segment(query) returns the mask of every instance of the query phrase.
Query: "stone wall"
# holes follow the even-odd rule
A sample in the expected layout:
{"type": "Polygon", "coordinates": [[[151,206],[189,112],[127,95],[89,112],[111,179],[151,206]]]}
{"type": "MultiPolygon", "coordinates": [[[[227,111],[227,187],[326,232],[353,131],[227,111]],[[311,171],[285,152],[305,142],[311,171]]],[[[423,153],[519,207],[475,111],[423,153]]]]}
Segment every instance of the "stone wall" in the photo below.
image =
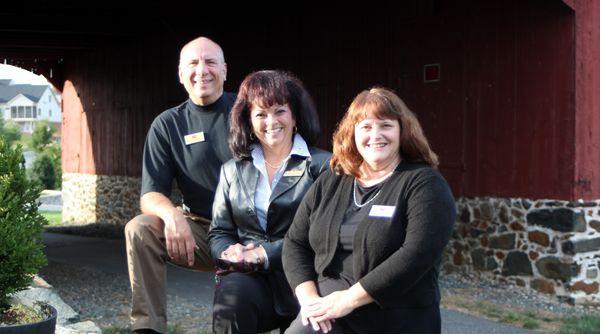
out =
{"type": "Polygon", "coordinates": [[[87,174],[65,173],[62,180],[63,213],[62,217],[63,223],[74,224],[103,223],[116,225],[124,224],[139,213],[139,197],[142,179],[122,176],[91,175],[87,174]]]}
{"type": "Polygon", "coordinates": [[[459,198],[457,202],[458,217],[454,233],[444,257],[444,271],[476,271],[500,281],[507,281],[545,293],[557,295],[560,299],[572,303],[600,303],[599,283],[600,239],[600,201],[590,202],[573,202],[550,200],[535,200],[508,198],[459,198]]]}
{"type": "MultiPolygon", "coordinates": [[[[124,225],[132,218],[140,213],[139,203],[141,184],[141,178],[121,176],[92,175],[88,174],[64,173],[62,184],[62,198],[63,202],[62,219],[64,224],[81,224],[100,223],[116,225],[124,225]]],[[[181,203],[181,196],[174,182],[173,194],[170,199],[176,203],[181,203]]]]}

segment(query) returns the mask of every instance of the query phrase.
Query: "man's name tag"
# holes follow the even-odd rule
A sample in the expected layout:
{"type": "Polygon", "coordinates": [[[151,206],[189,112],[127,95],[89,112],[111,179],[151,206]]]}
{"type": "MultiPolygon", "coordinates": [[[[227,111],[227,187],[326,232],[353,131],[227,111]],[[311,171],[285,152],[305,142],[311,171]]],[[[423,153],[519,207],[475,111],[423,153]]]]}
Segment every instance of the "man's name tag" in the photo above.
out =
{"type": "Polygon", "coordinates": [[[202,132],[199,132],[195,133],[184,136],[185,145],[188,145],[200,142],[202,142],[205,140],[204,133],[202,132]]]}
{"type": "Polygon", "coordinates": [[[391,218],[393,215],[395,211],[396,206],[375,205],[373,205],[370,210],[369,215],[370,217],[391,218]]]}
{"type": "Polygon", "coordinates": [[[300,176],[302,175],[304,171],[300,169],[295,169],[297,170],[291,170],[287,171],[282,175],[285,177],[293,177],[300,176]]]}

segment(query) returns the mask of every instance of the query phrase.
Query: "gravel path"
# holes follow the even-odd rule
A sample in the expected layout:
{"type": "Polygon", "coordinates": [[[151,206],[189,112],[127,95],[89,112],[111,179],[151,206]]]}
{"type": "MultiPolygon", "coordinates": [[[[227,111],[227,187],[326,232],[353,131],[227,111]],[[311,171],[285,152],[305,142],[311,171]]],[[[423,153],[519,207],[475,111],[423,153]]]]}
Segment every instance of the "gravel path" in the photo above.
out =
{"type": "MultiPolygon", "coordinates": [[[[40,271],[39,275],[52,285],[64,301],[80,314],[81,321],[92,320],[101,328],[114,327],[129,327],[130,295],[128,276],[117,274],[111,274],[86,268],[52,262],[40,271]]],[[[199,329],[209,329],[211,321],[210,316],[212,305],[201,301],[189,299],[172,295],[167,295],[169,324],[178,326],[187,333],[197,333],[199,329]]]]}
{"type": "MultiPolygon", "coordinates": [[[[127,277],[120,274],[112,274],[76,266],[52,262],[40,271],[40,275],[51,284],[65,301],[80,313],[82,320],[92,320],[102,328],[111,327],[128,327],[129,323],[128,318],[130,303],[130,294],[127,277]]],[[[514,285],[493,282],[475,275],[451,274],[441,276],[441,283],[443,298],[458,296],[477,301],[486,301],[511,308],[519,308],[529,310],[544,311],[557,317],[590,314],[600,314],[598,308],[588,308],[581,306],[573,306],[561,303],[554,297],[544,295],[529,291],[514,285]]],[[[205,301],[194,300],[179,296],[168,295],[168,315],[170,324],[178,326],[188,333],[197,333],[201,329],[208,330],[210,326],[211,305],[205,301]]]]}

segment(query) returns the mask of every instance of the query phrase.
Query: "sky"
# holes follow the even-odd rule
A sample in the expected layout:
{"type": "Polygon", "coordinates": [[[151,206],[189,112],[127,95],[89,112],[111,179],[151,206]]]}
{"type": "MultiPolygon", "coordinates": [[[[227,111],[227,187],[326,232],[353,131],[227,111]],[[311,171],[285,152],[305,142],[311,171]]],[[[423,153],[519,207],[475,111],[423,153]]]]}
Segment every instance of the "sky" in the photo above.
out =
{"type": "Polygon", "coordinates": [[[40,75],[33,74],[33,73],[15,66],[3,64],[0,64],[0,79],[12,79],[14,84],[47,84],[48,82],[44,76],[40,75]]]}

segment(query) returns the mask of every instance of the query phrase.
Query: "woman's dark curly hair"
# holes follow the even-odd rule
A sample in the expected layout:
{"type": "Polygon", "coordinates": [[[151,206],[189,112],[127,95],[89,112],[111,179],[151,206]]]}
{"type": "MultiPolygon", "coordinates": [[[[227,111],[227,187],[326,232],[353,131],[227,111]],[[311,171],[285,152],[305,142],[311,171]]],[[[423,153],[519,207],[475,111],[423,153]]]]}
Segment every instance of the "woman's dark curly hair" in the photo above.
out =
{"type": "Polygon", "coordinates": [[[235,102],[230,115],[229,147],[234,157],[238,159],[249,157],[251,153],[250,145],[257,141],[255,137],[250,135],[253,133],[250,117],[250,112],[253,105],[257,105],[262,108],[268,108],[276,104],[281,105],[288,104],[296,123],[297,131],[303,138],[309,147],[315,145],[320,133],[319,119],[312,99],[299,79],[289,73],[277,70],[263,70],[250,73],[242,82],[235,102]]]}

